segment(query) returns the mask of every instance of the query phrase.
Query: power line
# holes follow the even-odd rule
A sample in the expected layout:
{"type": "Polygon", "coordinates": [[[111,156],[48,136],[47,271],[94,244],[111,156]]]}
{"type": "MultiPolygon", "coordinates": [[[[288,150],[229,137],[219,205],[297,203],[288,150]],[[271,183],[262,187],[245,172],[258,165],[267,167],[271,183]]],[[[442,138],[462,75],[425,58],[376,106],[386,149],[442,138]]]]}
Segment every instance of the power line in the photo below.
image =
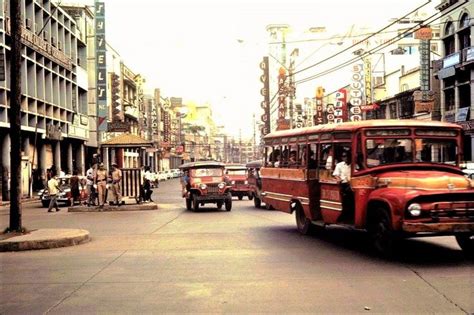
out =
{"type": "MultiPolygon", "coordinates": [[[[339,65],[319,73],[303,79],[298,80],[294,83],[297,84],[304,83],[333,72],[345,67],[349,65],[355,61],[360,59],[364,57],[379,51],[391,45],[397,41],[402,38],[407,34],[411,34],[422,26],[425,25],[430,25],[430,22],[426,22],[441,13],[437,12],[429,17],[423,21],[418,22],[417,25],[411,27],[407,29],[403,32],[394,37],[385,43],[379,45],[364,53],[360,56],[355,57],[339,65]]],[[[457,8],[457,7],[450,10],[435,18],[435,20],[444,16],[448,14],[457,8]]]]}
{"type": "Polygon", "coordinates": [[[415,9],[406,14],[402,17],[397,19],[381,29],[374,33],[357,42],[346,48],[341,50],[338,52],[314,64],[297,71],[293,73],[295,75],[302,72],[312,68],[334,58],[339,55],[345,52],[366,41],[376,35],[387,29],[393,25],[394,25],[406,17],[410,15],[426,5],[432,1],[428,0],[428,1],[415,9]]]}

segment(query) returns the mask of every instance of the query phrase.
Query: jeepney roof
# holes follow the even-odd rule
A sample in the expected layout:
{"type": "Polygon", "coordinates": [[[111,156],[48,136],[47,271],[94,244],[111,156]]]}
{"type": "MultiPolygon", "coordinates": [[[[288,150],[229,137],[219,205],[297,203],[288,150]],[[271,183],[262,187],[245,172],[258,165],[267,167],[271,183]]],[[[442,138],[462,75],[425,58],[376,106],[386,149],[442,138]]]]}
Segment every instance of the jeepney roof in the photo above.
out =
{"type": "Polygon", "coordinates": [[[263,164],[262,160],[254,160],[256,161],[251,161],[246,164],[246,167],[249,168],[260,168],[264,165],[263,164]]]}
{"type": "Polygon", "coordinates": [[[370,128],[411,127],[419,127],[440,128],[445,127],[459,129],[463,128],[458,124],[435,121],[408,119],[395,120],[393,119],[375,119],[373,120],[367,120],[356,122],[346,122],[338,124],[326,124],[310,127],[277,131],[267,134],[264,139],[278,138],[283,136],[303,136],[308,134],[326,132],[341,132],[346,131],[351,132],[363,128],[370,128]]]}
{"type": "Polygon", "coordinates": [[[185,163],[179,166],[180,169],[201,168],[224,168],[225,166],[225,164],[220,162],[214,161],[196,161],[198,162],[193,162],[185,163]]]}
{"type": "Polygon", "coordinates": [[[226,164],[225,167],[227,169],[231,169],[235,170],[242,169],[246,169],[246,166],[243,164],[226,164]]]}

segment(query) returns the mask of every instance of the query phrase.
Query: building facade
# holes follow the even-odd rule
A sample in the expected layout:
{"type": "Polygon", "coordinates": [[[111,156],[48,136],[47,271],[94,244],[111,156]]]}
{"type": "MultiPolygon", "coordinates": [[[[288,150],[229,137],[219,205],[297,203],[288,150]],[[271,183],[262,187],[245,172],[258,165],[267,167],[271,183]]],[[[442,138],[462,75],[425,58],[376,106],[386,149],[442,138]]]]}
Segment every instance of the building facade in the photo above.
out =
{"type": "MultiPolygon", "coordinates": [[[[22,59],[21,72],[22,89],[21,112],[21,134],[23,150],[22,163],[22,191],[24,196],[31,195],[33,190],[42,187],[46,178],[46,170],[54,166],[57,171],[72,172],[75,168],[82,172],[85,167],[85,144],[89,136],[89,128],[87,98],[88,86],[86,58],[87,54],[87,34],[78,27],[77,21],[51,1],[25,1],[21,5],[23,27],[22,32],[22,59]]],[[[7,200],[9,193],[10,163],[10,143],[18,139],[10,139],[9,132],[8,109],[10,105],[10,80],[8,75],[5,80],[0,82],[0,131],[1,157],[0,166],[1,172],[2,198],[7,200]]],[[[3,62],[7,73],[11,70],[9,63],[10,29],[9,1],[0,1],[1,6],[0,19],[0,52],[5,57],[3,62]]]]}

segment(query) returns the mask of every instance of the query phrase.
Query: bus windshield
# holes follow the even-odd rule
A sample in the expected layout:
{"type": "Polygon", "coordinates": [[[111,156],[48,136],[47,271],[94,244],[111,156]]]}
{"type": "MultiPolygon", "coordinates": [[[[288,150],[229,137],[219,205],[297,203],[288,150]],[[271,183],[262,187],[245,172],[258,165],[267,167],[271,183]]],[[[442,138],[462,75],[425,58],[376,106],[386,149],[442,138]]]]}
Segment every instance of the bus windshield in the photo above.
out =
{"type": "Polygon", "coordinates": [[[244,169],[230,169],[226,170],[226,172],[228,175],[246,175],[246,171],[248,170],[244,169]]]}
{"type": "Polygon", "coordinates": [[[455,165],[456,163],[457,144],[455,139],[446,139],[426,138],[413,140],[409,138],[385,138],[383,139],[366,139],[366,164],[369,168],[382,165],[404,163],[439,163],[455,165]]]}

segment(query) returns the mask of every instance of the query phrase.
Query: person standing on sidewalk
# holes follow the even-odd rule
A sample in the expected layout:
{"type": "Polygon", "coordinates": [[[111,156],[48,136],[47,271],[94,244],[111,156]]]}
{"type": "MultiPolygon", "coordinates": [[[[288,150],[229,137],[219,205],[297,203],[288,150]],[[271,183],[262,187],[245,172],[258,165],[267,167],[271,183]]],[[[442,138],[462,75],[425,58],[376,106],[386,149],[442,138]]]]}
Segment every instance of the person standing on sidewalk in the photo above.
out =
{"type": "Polygon", "coordinates": [[[104,205],[106,200],[106,196],[107,172],[105,168],[103,163],[100,163],[97,171],[95,180],[97,187],[99,203],[99,208],[103,208],[104,205]]]}
{"type": "Polygon", "coordinates": [[[87,200],[87,204],[88,208],[91,204],[95,206],[95,201],[96,189],[94,184],[95,176],[95,172],[92,165],[91,165],[87,171],[86,174],[86,185],[88,197],[87,200]]]}
{"type": "Polygon", "coordinates": [[[112,171],[112,191],[114,195],[116,205],[121,206],[122,201],[121,188],[122,171],[118,168],[118,164],[114,162],[115,163],[112,163],[113,170],[112,171]]]}
{"type": "Polygon", "coordinates": [[[53,207],[55,207],[56,211],[60,211],[57,201],[58,195],[60,191],[60,189],[58,179],[56,174],[52,172],[51,177],[48,181],[47,185],[50,198],[50,203],[48,208],[48,212],[52,212],[53,207]]]}

